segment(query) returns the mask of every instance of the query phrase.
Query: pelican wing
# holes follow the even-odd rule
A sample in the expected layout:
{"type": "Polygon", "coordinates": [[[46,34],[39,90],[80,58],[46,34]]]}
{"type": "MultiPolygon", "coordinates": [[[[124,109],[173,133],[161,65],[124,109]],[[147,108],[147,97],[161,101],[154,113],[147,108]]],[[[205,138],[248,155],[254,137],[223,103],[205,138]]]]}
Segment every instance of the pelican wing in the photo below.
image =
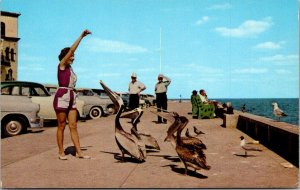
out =
{"type": "Polygon", "coordinates": [[[142,141],[144,142],[146,147],[151,149],[155,149],[160,150],[160,148],[156,139],[150,135],[148,134],[139,133],[140,136],[142,141]]]}
{"type": "Polygon", "coordinates": [[[204,157],[199,155],[197,152],[191,151],[189,149],[177,146],[176,149],[176,151],[181,160],[189,166],[194,168],[194,169],[198,170],[202,168],[207,170],[210,169],[210,165],[209,167],[206,163],[205,155],[204,157]]]}
{"type": "Polygon", "coordinates": [[[144,149],[142,145],[136,141],[138,140],[130,134],[122,132],[117,132],[116,131],[115,136],[117,143],[120,147],[120,149],[123,149],[126,153],[135,158],[139,160],[143,160],[146,158],[146,154],[144,149]]]}

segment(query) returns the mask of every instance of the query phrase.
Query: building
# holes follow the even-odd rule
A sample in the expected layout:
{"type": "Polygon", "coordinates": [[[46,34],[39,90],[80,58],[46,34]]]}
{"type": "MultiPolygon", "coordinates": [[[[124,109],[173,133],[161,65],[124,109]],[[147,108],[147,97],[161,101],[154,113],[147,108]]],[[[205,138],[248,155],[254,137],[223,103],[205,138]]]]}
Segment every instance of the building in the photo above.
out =
{"type": "Polygon", "coordinates": [[[18,38],[18,17],[22,14],[3,11],[1,11],[1,65],[1,81],[16,80],[18,79],[18,42],[21,38],[18,38]]]}

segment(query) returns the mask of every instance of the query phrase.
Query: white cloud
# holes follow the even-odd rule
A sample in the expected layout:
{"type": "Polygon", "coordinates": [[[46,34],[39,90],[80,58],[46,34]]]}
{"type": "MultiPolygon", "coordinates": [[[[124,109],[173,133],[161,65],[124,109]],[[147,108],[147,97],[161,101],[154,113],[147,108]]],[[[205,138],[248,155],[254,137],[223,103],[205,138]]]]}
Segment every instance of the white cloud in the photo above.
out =
{"type": "Polygon", "coordinates": [[[267,73],[268,71],[268,69],[264,68],[245,68],[241,69],[235,69],[234,68],[233,73],[244,74],[260,74],[267,73]]]}
{"type": "Polygon", "coordinates": [[[91,38],[87,41],[87,45],[90,50],[95,52],[114,53],[127,53],[131,54],[136,53],[143,53],[149,51],[145,48],[137,45],[132,45],[127,43],[118,41],[106,40],[98,38],[91,38]]]}
{"type": "Polygon", "coordinates": [[[207,16],[203,16],[202,18],[196,21],[195,25],[199,25],[198,26],[203,24],[209,21],[209,17],[207,16]]]}
{"type": "Polygon", "coordinates": [[[285,44],[285,42],[283,41],[277,43],[273,42],[269,42],[271,41],[267,42],[266,42],[258,44],[255,46],[255,49],[269,49],[273,50],[277,49],[281,49],[283,44],[285,44]]]}
{"type": "Polygon", "coordinates": [[[291,62],[295,61],[298,62],[299,58],[299,55],[294,54],[288,55],[283,55],[280,54],[276,55],[267,57],[263,57],[259,59],[262,61],[273,62],[291,62]]]}
{"type": "Polygon", "coordinates": [[[266,31],[273,23],[271,17],[267,17],[261,20],[248,20],[244,22],[236,28],[220,27],[216,28],[215,30],[223,36],[236,37],[250,37],[255,36],[266,31]]]}
{"type": "Polygon", "coordinates": [[[232,8],[232,5],[228,3],[223,3],[225,4],[215,4],[207,8],[207,9],[212,10],[224,10],[232,8]]]}

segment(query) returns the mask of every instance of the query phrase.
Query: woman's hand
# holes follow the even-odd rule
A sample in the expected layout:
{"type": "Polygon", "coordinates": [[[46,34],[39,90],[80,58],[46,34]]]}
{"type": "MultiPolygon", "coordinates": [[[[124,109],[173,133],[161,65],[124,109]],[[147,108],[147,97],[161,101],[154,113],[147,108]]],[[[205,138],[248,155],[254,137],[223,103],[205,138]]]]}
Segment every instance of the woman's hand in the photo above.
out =
{"type": "Polygon", "coordinates": [[[81,35],[83,37],[88,36],[86,35],[90,34],[92,33],[88,30],[84,30],[81,35]]]}

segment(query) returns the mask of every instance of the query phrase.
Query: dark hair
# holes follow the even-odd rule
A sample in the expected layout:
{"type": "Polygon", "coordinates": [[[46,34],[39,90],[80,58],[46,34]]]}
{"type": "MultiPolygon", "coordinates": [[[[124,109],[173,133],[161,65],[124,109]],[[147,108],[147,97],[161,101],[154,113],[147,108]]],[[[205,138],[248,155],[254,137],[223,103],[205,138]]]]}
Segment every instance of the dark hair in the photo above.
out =
{"type": "Polygon", "coordinates": [[[197,91],[195,90],[193,90],[192,93],[193,95],[197,95],[197,91]]]}
{"type": "Polygon", "coordinates": [[[204,89],[201,89],[200,92],[201,93],[205,91],[204,89]]]}
{"type": "Polygon", "coordinates": [[[60,61],[64,58],[69,51],[70,49],[70,47],[65,47],[67,48],[63,48],[61,51],[59,56],[58,57],[60,61]]]}

